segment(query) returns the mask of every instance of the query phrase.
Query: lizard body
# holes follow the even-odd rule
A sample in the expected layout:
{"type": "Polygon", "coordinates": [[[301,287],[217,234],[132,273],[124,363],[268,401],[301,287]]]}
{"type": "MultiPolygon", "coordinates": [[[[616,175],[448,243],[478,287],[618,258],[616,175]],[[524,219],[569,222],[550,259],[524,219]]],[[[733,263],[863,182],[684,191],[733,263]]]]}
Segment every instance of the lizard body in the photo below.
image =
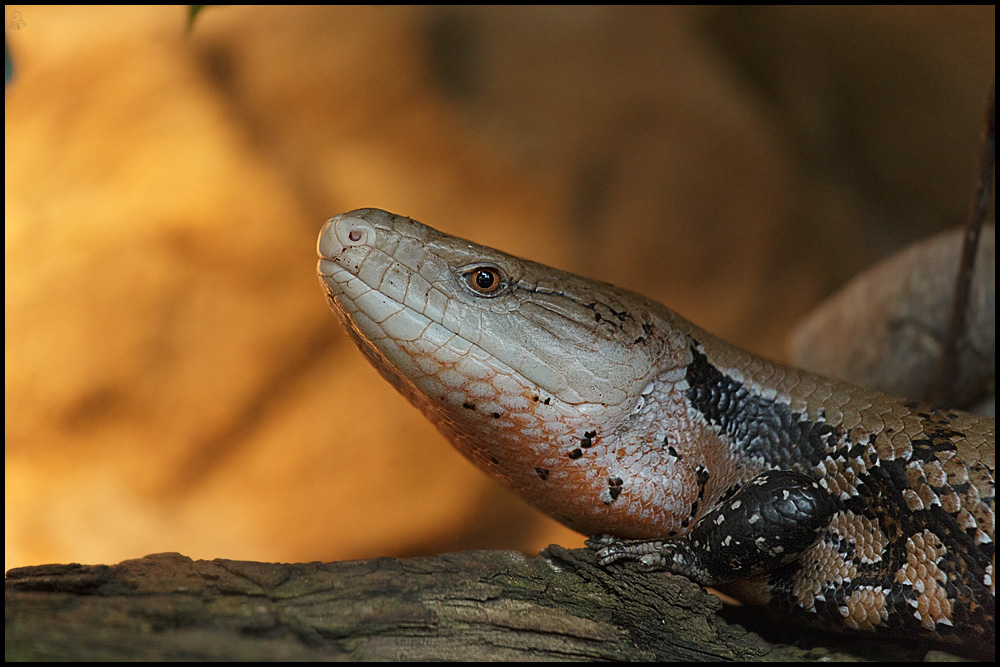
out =
{"type": "Polygon", "coordinates": [[[705,585],[723,585],[746,601],[763,604],[798,620],[847,629],[960,641],[994,642],[994,420],[956,411],[942,411],[770,362],[731,346],[642,295],[525,260],[442,233],[410,219],[375,209],[358,209],[326,222],[318,241],[320,280],[331,306],[353,340],[381,374],[426,415],[462,454],[548,515],[589,536],[602,564],[626,559],[683,574],[705,585]]]}

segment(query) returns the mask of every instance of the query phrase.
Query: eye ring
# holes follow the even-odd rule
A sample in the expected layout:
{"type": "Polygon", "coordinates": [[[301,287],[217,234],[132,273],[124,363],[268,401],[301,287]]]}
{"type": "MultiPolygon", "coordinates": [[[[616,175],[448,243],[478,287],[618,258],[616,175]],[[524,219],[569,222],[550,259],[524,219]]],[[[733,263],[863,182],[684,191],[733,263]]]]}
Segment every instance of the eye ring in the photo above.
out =
{"type": "Polygon", "coordinates": [[[458,273],[460,282],[464,288],[474,296],[489,298],[497,297],[508,292],[511,286],[510,278],[502,268],[492,264],[482,263],[460,268],[458,273]]]}

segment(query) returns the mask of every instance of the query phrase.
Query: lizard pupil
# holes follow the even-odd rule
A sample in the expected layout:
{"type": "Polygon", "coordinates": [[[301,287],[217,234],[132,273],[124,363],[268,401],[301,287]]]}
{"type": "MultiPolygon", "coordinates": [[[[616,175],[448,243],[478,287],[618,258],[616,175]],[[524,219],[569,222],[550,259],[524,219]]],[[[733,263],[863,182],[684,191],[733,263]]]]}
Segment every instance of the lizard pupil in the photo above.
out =
{"type": "Polygon", "coordinates": [[[493,289],[497,281],[497,277],[494,272],[484,269],[480,269],[476,274],[475,279],[476,284],[481,290],[488,291],[493,289]]]}

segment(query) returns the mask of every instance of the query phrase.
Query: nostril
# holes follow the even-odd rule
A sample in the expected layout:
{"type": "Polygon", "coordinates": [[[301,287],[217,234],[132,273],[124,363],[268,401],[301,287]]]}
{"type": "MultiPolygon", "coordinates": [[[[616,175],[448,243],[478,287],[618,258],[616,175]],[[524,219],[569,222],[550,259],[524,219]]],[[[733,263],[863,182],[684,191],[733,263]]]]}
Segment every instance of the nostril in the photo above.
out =
{"type": "Polygon", "coordinates": [[[341,214],[327,221],[322,228],[317,245],[318,252],[321,257],[330,260],[340,257],[347,250],[353,248],[363,248],[374,244],[377,239],[376,229],[370,222],[362,218],[341,214]]]}
{"type": "Polygon", "coordinates": [[[352,247],[366,245],[375,242],[375,230],[371,224],[367,220],[357,217],[348,216],[337,219],[335,226],[335,232],[340,242],[345,247],[352,247]]]}

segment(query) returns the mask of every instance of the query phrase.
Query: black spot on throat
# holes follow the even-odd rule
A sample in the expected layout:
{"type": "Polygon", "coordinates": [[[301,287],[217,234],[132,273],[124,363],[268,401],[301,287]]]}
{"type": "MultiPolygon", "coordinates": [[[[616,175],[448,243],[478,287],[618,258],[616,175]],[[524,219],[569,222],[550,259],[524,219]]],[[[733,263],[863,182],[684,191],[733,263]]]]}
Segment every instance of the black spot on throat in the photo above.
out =
{"type": "Polygon", "coordinates": [[[623,480],[619,477],[612,477],[608,479],[609,489],[609,494],[612,503],[619,496],[623,489],[623,480]]]}

